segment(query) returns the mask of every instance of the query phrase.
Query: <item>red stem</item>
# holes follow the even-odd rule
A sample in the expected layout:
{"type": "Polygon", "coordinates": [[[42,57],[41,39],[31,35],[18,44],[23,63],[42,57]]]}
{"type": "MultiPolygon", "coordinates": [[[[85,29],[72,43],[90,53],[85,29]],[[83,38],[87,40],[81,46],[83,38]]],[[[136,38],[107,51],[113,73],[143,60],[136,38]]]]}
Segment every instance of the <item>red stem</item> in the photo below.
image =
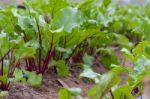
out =
{"type": "Polygon", "coordinates": [[[3,64],[4,60],[5,59],[2,59],[1,66],[1,75],[3,75],[3,70],[4,62],[3,64]]]}
{"type": "Polygon", "coordinates": [[[1,63],[3,59],[10,53],[11,49],[9,49],[5,55],[0,59],[0,61],[1,63]]]}
{"type": "Polygon", "coordinates": [[[52,34],[52,36],[51,45],[46,57],[44,61],[44,65],[42,73],[43,71],[43,74],[48,67],[48,65],[52,57],[52,52],[53,44],[54,34],[52,34]]]}
{"type": "Polygon", "coordinates": [[[114,96],[112,90],[110,90],[110,92],[112,99],[114,99],[114,96]]]}
{"type": "Polygon", "coordinates": [[[39,73],[41,73],[41,69],[42,57],[42,53],[41,55],[42,49],[42,40],[40,28],[37,20],[36,21],[38,32],[38,38],[40,47],[39,48],[39,56],[37,57],[39,57],[38,61],[39,69],[39,73]]]}
{"type": "Polygon", "coordinates": [[[12,63],[12,58],[13,54],[12,56],[13,52],[13,49],[10,54],[9,61],[9,67],[8,72],[8,76],[11,76],[12,77],[11,73],[10,75],[11,71],[10,73],[12,66],[11,61],[12,63]]]}

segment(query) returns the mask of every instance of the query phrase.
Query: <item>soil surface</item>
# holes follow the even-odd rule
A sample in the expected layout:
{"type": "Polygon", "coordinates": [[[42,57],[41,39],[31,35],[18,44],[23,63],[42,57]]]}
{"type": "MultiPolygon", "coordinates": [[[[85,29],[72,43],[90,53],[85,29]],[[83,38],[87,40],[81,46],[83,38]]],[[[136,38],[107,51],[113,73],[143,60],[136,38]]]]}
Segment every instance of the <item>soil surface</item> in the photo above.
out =
{"type": "MultiPolygon", "coordinates": [[[[81,95],[87,99],[86,96],[87,91],[92,87],[93,83],[93,82],[87,79],[79,79],[79,75],[82,71],[81,67],[75,67],[75,66],[70,68],[70,73],[69,77],[63,78],[59,77],[54,73],[52,71],[48,71],[47,74],[44,75],[43,80],[42,86],[38,89],[35,89],[33,88],[29,85],[25,85],[21,83],[16,83],[12,85],[9,91],[9,96],[5,97],[5,99],[58,99],[58,93],[60,88],[65,87],[69,88],[74,87],[78,87],[82,89],[82,91],[81,95]]],[[[133,67],[133,63],[130,61],[124,58],[120,51],[117,49],[115,49],[116,55],[118,56],[118,60],[122,65],[131,67],[131,68],[133,67]]],[[[106,71],[102,64],[100,63],[93,65],[93,69],[97,72],[101,74],[106,72],[106,71]]],[[[128,74],[123,74],[122,77],[122,83],[124,83],[126,81],[127,75],[128,74]]]]}
{"type": "MultiPolygon", "coordinates": [[[[93,83],[90,81],[86,79],[81,80],[81,79],[78,78],[76,74],[72,73],[72,74],[68,76],[70,77],[64,78],[58,77],[56,74],[48,72],[48,73],[44,75],[43,80],[42,86],[38,89],[35,89],[30,86],[31,85],[27,85],[20,83],[18,83],[18,82],[14,84],[13,85],[10,89],[9,92],[9,96],[5,97],[5,99],[58,99],[58,93],[60,88],[65,87],[69,88],[76,87],[80,87],[82,90],[82,96],[86,98],[85,95],[86,97],[86,91],[91,87],[93,83]]],[[[75,69],[73,69],[72,72],[75,72],[75,70],[77,71],[81,71],[81,69],[77,68],[75,69]]]]}

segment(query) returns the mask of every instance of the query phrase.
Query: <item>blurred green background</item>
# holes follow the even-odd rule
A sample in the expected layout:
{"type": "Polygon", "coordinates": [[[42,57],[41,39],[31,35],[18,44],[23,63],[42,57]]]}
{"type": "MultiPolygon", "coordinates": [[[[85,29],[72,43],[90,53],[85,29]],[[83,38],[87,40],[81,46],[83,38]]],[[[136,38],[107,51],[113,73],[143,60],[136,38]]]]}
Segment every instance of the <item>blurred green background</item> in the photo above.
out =
{"type": "MultiPolygon", "coordinates": [[[[143,5],[143,4],[148,2],[149,1],[150,1],[150,0],[112,0],[116,3],[123,4],[123,5],[126,4],[131,3],[132,4],[136,4],[143,5]]],[[[0,6],[9,5],[11,4],[16,5],[17,3],[16,4],[17,0],[0,0],[0,6]]],[[[68,0],[72,2],[78,2],[83,0],[68,0]]],[[[99,0],[101,1],[103,0],[99,0]]]]}

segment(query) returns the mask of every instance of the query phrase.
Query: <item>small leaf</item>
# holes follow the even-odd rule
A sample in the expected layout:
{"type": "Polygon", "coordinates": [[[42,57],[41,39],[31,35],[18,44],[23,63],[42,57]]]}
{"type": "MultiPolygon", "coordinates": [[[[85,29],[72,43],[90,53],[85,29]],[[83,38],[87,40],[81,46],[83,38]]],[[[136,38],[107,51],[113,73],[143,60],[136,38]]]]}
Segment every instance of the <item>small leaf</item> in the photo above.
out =
{"type": "Polygon", "coordinates": [[[37,76],[37,74],[33,72],[29,72],[28,76],[29,74],[29,77],[27,81],[29,84],[32,84],[30,85],[36,88],[39,88],[41,86],[42,80],[42,74],[38,74],[37,76]]]}
{"type": "Polygon", "coordinates": [[[14,81],[20,81],[23,77],[22,70],[16,69],[15,68],[14,77],[14,81]]]}
{"type": "Polygon", "coordinates": [[[134,60],[134,56],[132,54],[128,49],[124,48],[122,50],[121,48],[121,53],[122,51],[124,55],[128,58],[132,60],[134,60]]]}
{"type": "Polygon", "coordinates": [[[4,76],[0,76],[0,81],[2,81],[4,85],[7,85],[8,83],[9,77],[8,79],[7,75],[2,75],[4,76]]]}
{"type": "Polygon", "coordinates": [[[106,7],[110,4],[112,0],[103,0],[104,7],[105,5],[106,7]]]}
{"type": "Polygon", "coordinates": [[[73,98],[78,99],[84,99],[80,96],[81,92],[81,89],[79,88],[71,88],[65,89],[67,88],[62,88],[61,90],[60,88],[59,95],[59,99],[75,99],[73,98]]]}
{"type": "Polygon", "coordinates": [[[59,99],[73,99],[72,95],[71,94],[67,89],[64,88],[60,90],[59,93],[59,99]]]}
{"type": "Polygon", "coordinates": [[[77,96],[81,94],[81,89],[79,88],[69,88],[68,90],[75,96],[77,96]]]}
{"type": "Polygon", "coordinates": [[[67,76],[69,74],[69,70],[67,64],[64,63],[66,62],[62,60],[58,60],[60,61],[57,61],[57,69],[58,75],[63,76],[67,76]]]}
{"type": "Polygon", "coordinates": [[[39,25],[43,27],[47,24],[46,23],[44,18],[41,14],[39,17],[39,25]]]}
{"type": "Polygon", "coordinates": [[[116,98],[120,97],[120,99],[123,99],[125,97],[128,99],[135,99],[131,93],[132,91],[132,87],[128,85],[125,85],[121,86],[115,89],[114,93],[113,91],[114,99],[118,99],[116,98]]]}
{"type": "Polygon", "coordinates": [[[71,52],[71,49],[64,48],[60,47],[56,47],[56,50],[60,52],[64,52],[68,54],[71,54],[72,50],[71,52]]]}
{"type": "Polygon", "coordinates": [[[85,54],[83,58],[84,65],[85,64],[90,65],[90,67],[93,63],[94,58],[93,57],[86,54],[85,54]]]}
{"type": "Polygon", "coordinates": [[[0,98],[2,99],[10,94],[7,93],[9,92],[7,91],[1,91],[0,94],[0,98]]]}
{"type": "Polygon", "coordinates": [[[100,80],[100,74],[97,73],[92,70],[90,66],[86,65],[84,65],[84,69],[82,73],[81,72],[80,77],[85,77],[93,80],[94,81],[96,82],[94,83],[98,83],[100,80]]]}

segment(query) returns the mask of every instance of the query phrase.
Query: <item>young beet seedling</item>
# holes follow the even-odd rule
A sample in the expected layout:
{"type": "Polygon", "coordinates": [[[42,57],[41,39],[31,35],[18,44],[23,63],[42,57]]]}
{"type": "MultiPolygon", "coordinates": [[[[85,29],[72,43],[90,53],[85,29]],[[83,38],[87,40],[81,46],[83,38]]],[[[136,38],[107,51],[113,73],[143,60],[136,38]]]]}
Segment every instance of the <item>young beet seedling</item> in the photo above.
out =
{"type": "Polygon", "coordinates": [[[30,58],[34,57],[35,52],[33,48],[26,46],[26,45],[23,41],[22,37],[18,36],[16,40],[10,40],[8,34],[3,32],[1,33],[0,34],[0,62],[0,89],[3,90],[8,90],[9,88],[9,86],[14,77],[14,75],[15,69],[20,67],[20,60],[26,58],[30,58]]]}

